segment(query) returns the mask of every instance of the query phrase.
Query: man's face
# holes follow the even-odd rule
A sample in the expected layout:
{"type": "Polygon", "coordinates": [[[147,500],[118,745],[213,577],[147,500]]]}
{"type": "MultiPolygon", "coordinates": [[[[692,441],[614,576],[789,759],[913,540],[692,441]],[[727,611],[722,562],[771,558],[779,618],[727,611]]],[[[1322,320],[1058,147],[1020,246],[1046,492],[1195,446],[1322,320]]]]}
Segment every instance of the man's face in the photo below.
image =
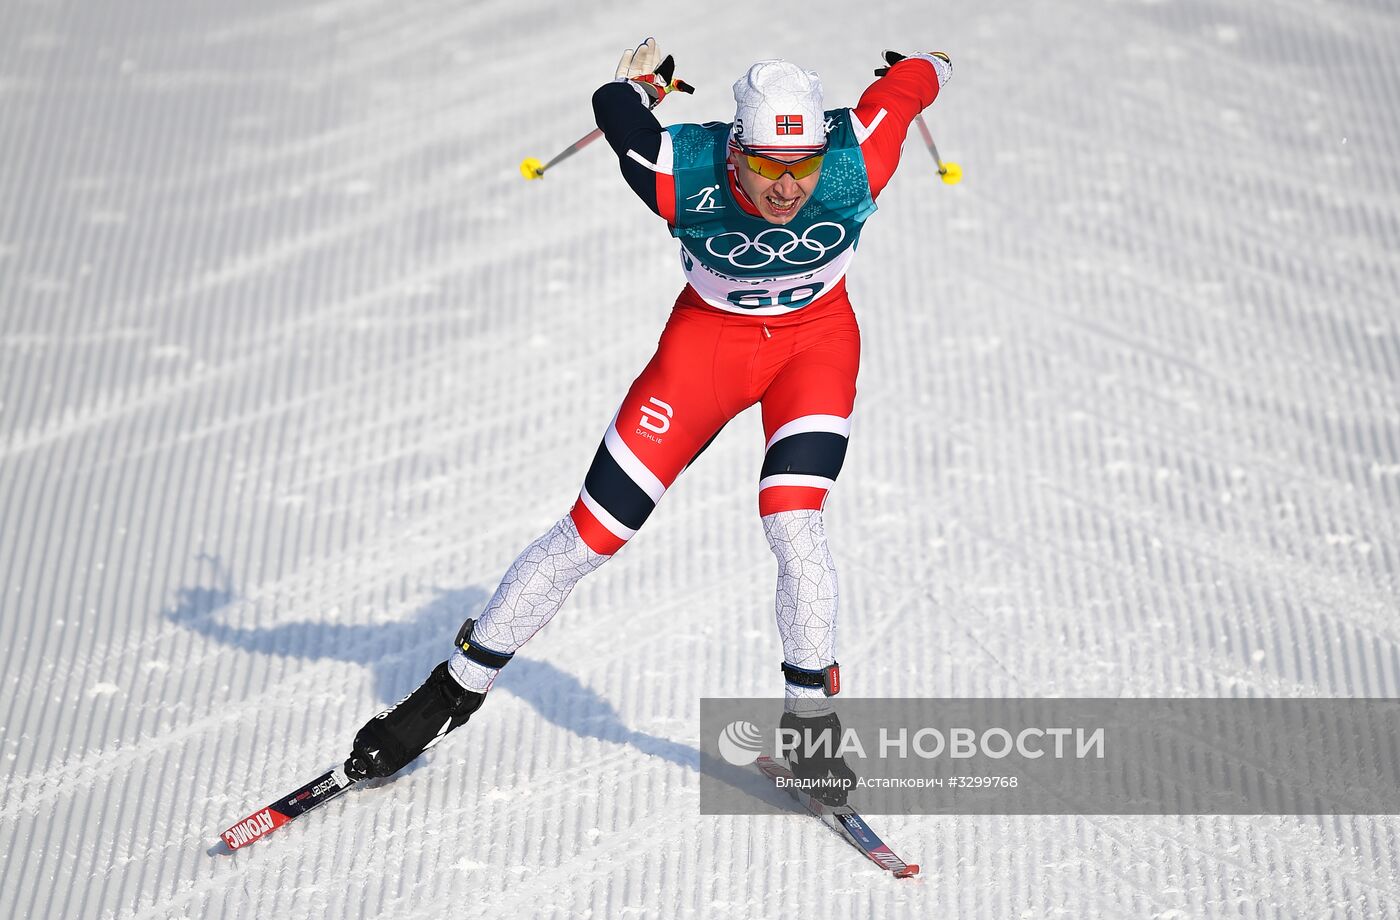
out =
{"type": "Polygon", "coordinates": [[[786,172],[777,180],[771,180],[750,169],[745,157],[740,153],[731,149],[730,158],[740,185],[757,207],[764,219],[773,224],[786,224],[793,219],[813,192],[820,178],[820,168],[801,179],[794,179],[792,173],[786,172]]]}

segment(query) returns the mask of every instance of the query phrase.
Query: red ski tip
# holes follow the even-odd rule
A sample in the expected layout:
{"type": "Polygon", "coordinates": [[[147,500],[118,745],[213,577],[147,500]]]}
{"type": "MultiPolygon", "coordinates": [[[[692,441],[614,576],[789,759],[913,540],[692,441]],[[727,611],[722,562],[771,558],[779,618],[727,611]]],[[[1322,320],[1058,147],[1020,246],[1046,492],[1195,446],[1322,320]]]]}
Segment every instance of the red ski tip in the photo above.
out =
{"type": "Polygon", "coordinates": [[[917,864],[910,864],[901,869],[895,870],[893,874],[897,878],[903,878],[912,877],[918,875],[921,867],[917,864]]]}
{"type": "Polygon", "coordinates": [[[244,819],[223,832],[221,837],[230,850],[235,850],[255,841],[291,820],[286,816],[270,807],[261,810],[244,819]]]}

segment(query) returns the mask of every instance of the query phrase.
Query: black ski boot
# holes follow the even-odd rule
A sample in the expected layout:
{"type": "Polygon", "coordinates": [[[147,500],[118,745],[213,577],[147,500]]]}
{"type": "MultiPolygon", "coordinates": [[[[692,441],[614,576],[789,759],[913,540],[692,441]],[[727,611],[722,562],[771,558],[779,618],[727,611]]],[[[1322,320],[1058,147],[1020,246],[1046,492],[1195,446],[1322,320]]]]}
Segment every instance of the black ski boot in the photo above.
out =
{"type": "Polygon", "coordinates": [[[463,689],[451,675],[446,660],[435,668],[425,682],[400,702],[378,714],[363,726],[354,739],[353,750],[345,765],[346,774],[352,779],[381,778],[394,774],[452,731],[465,723],[484,701],[486,695],[463,689]]]}
{"type": "Polygon", "coordinates": [[[799,740],[796,748],[787,752],[786,759],[793,775],[803,783],[804,791],[830,806],[846,806],[849,791],[856,785],[857,777],[841,755],[836,754],[842,735],[842,725],[835,711],[813,717],[804,717],[785,711],[781,718],[780,727],[795,734],[799,740]],[[809,753],[808,744],[815,748],[809,753]]]}

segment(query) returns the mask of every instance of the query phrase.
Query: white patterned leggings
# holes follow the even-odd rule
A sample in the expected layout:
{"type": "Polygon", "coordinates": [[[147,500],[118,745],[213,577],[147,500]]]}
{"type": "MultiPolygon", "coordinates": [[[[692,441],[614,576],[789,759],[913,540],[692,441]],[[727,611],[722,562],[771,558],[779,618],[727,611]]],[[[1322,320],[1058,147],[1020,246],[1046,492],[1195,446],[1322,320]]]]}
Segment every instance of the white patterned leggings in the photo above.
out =
{"type": "MultiPolygon", "coordinates": [[[[762,517],[765,534],[778,562],[775,613],[786,662],[797,667],[815,671],[833,662],[838,594],[837,577],[826,538],[820,509],[776,512],[762,517]]],[[[512,563],[474,627],[471,643],[501,655],[512,655],[553,618],[577,582],[612,557],[595,553],[581,539],[571,517],[567,515],[531,544],[512,563]]],[[[499,671],[472,660],[457,648],[449,662],[450,671],[463,687],[483,693],[489,690],[499,671]]],[[[826,706],[822,690],[785,684],[785,699],[788,710],[819,711],[826,706]]]]}

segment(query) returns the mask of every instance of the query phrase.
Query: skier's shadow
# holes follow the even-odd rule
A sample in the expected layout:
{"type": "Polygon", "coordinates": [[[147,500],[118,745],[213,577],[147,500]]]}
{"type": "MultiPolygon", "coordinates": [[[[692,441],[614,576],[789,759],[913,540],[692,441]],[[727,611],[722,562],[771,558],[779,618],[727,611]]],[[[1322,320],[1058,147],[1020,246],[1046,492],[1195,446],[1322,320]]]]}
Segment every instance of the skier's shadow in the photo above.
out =
{"type": "MultiPolygon", "coordinates": [[[[219,612],[239,598],[230,575],[217,557],[200,556],[212,569],[214,587],[183,587],[177,590],[177,603],[165,611],[166,618],[217,642],[254,653],[294,657],[308,660],[335,659],[369,668],[373,674],[377,698],[386,706],[408,694],[449,651],[449,643],[463,619],[484,605],[489,596],[477,587],[442,590],[405,620],[379,624],[347,624],[307,621],[262,627],[233,626],[220,621],[219,612]]],[[[550,663],[517,655],[495,684],[493,692],[507,691],[527,703],[545,720],[582,737],[631,746],[640,751],[698,772],[701,754],[697,748],[628,728],[607,699],[550,663]]]]}

